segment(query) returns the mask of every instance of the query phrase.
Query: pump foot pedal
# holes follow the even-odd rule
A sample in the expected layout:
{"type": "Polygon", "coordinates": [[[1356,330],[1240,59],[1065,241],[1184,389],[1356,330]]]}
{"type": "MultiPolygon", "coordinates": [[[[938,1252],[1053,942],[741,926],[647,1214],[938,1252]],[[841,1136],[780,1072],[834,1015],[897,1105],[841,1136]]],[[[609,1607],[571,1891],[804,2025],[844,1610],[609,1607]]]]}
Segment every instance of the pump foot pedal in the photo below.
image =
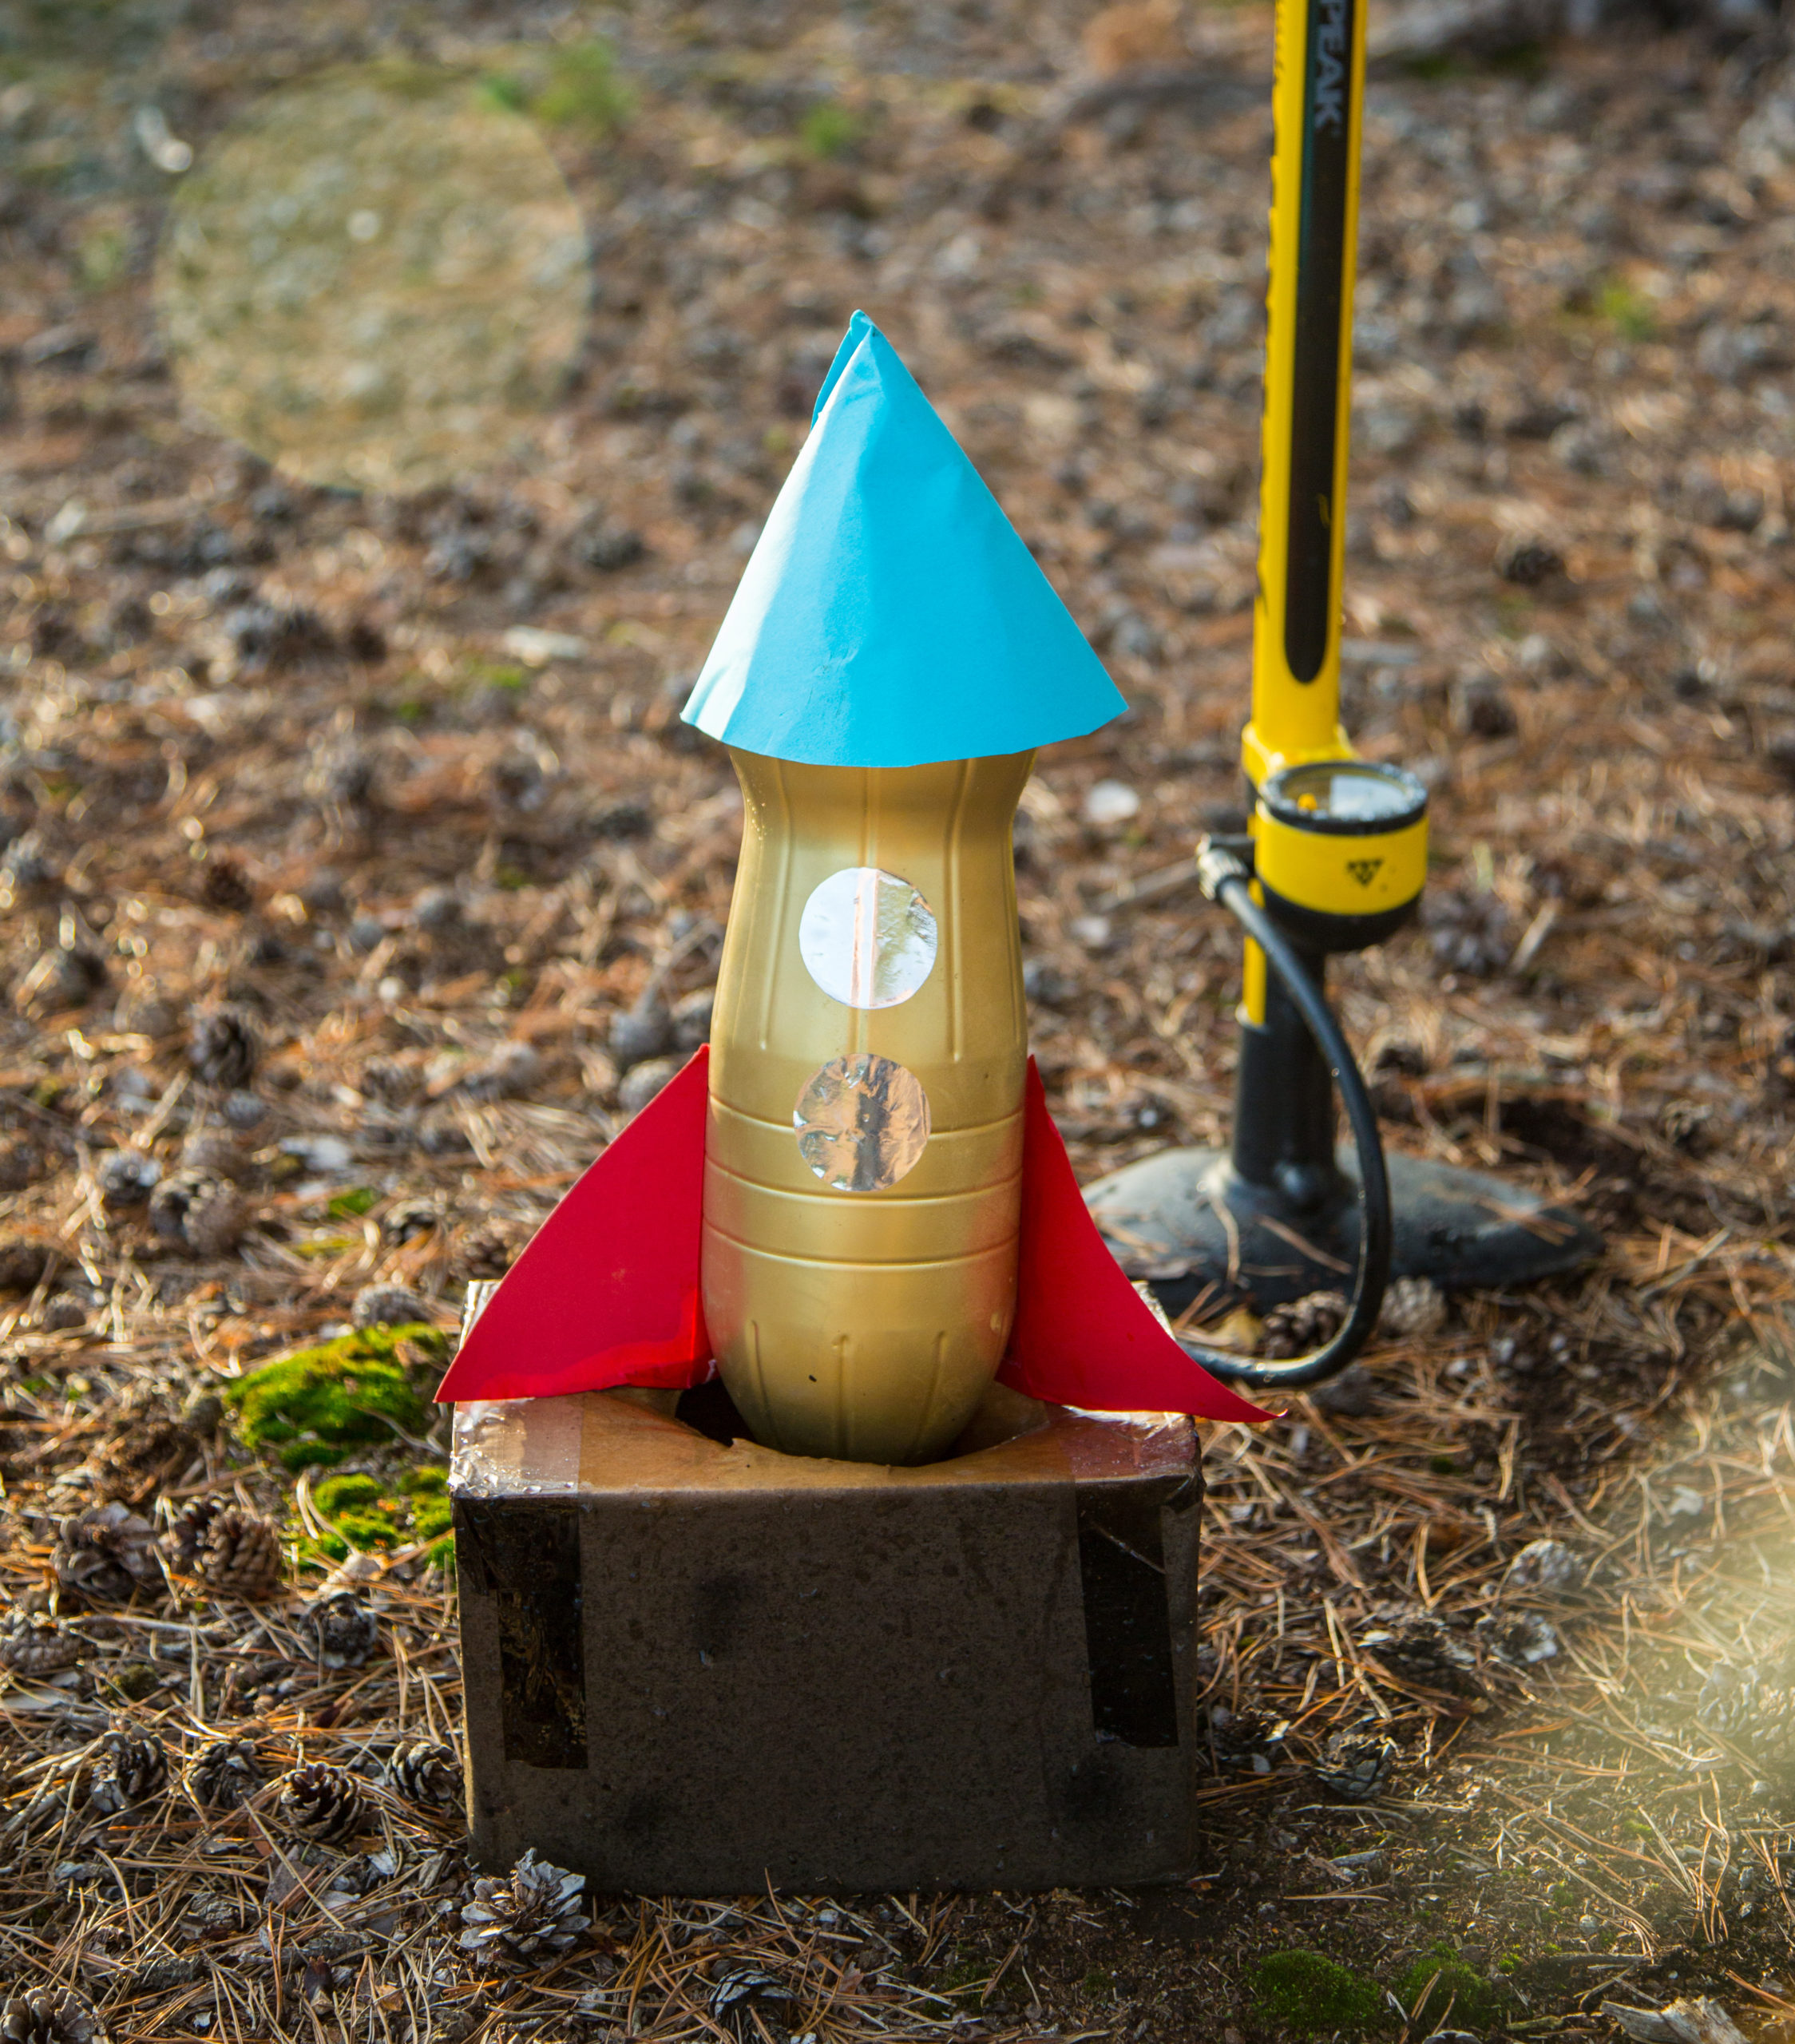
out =
{"type": "MultiPolygon", "coordinates": [[[[1200,1147],[1165,1151],[1120,1169],[1086,1188],[1087,1202],[1113,1251],[1130,1275],[1147,1280],[1167,1312],[1176,1314],[1211,1285],[1269,1307],[1322,1290],[1349,1290],[1357,1260],[1359,1222],[1354,1155],[1349,1144],[1337,1154],[1342,1183],[1336,1196],[1306,1211],[1238,1175],[1226,1152],[1200,1147]]],[[[1500,1289],[1573,1270],[1600,1256],[1603,1239],[1577,1216],[1497,1177],[1386,1152],[1395,1226],[1392,1276],[1428,1277],[1445,1289],[1500,1289]]]]}

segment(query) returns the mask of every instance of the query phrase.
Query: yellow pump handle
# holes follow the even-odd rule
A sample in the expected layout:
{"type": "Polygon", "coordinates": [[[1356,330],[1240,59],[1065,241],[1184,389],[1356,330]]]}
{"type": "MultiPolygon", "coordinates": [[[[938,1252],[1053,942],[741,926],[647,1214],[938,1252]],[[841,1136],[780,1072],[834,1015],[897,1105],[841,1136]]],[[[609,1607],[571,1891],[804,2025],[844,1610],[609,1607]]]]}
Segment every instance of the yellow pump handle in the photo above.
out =
{"type": "Polygon", "coordinates": [[[1277,0],[1273,183],[1258,595],[1255,604],[1252,715],[1243,736],[1243,766],[1255,787],[1279,766],[1352,755],[1339,723],[1340,596],[1343,567],[1366,0],[1277,0]]]}

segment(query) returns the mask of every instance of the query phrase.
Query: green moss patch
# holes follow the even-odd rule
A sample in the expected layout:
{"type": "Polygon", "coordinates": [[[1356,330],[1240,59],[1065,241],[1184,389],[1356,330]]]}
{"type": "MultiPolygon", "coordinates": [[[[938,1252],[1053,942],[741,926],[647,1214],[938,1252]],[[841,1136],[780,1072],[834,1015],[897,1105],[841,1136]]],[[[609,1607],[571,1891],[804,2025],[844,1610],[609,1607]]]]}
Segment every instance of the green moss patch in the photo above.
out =
{"type": "Polygon", "coordinates": [[[1493,2021],[1498,2012],[1498,1995],[1489,1982],[1445,1946],[1439,1946],[1413,1963],[1397,1983],[1396,1991],[1409,2015],[1410,2026],[1423,2033],[1445,2026],[1472,2030],[1481,2029],[1493,2021]]]}
{"type": "Polygon", "coordinates": [[[431,1407],[417,1378],[441,1366],[447,1345],[438,1330],[423,1325],[366,1329],[286,1356],[224,1387],[224,1397],[236,1414],[240,1436],[252,1450],[271,1452],[288,1471],[334,1464],[355,1448],[391,1444],[402,1436],[422,1434],[430,1424],[431,1407]]]}
{"type": "Polygon", "coordinates": [[[1268,2019],[1301,2031],[1321,2033],[1381,2027],[1387,2019],[1387,2004],[1377,1985],[1318,1953],[1298,1948],[1270,1954],[1257,1963],[1252,1974],[1257,2013],[1268,2019]]]}
{"type": "Polygon", "coordinates": [[[311,1495],[318,1511],[335,1530],[335,1535],[315,1542],[302,1541],[302,1559],[343,1559],[351,1549],[385,1551],[422,1542],[436,1543],[446,1551],[451,1513],[447,1491],[447,1470],[439,1464],[405,1472],[390,1483],[367,1473],[356,1472],[326,1477],[315,1485],[311,1495]]]}

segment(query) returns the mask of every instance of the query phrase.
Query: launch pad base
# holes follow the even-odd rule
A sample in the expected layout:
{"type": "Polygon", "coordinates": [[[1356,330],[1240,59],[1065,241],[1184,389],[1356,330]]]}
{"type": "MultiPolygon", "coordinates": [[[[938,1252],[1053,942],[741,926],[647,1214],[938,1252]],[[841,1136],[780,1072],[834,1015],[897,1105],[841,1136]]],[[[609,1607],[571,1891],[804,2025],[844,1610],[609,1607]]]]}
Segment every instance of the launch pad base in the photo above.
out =
{"type": "Polygon", "coordinates": [[[719,1384],[683,1393],[628,1391],[457,1406],[453,1490],[466,1682],[469,1815],[476,1860],[508,1869],[527,1847],[606,1890],[699,1895],[784,1890],[1033,1889],[1168,1880],[1189,1870],[1195,1757],[1193,1689],[1201,1474],[1194,1427],[1183,1417],[1079,1415],[994,1387],[947,1460],[902,1469],[783,1456],[749,1441],[719,1384]]]}
{"type": "MultiPolygon", "coordinates": [[[[1359,1223],[1355,1159],[1349,1147],[1340,1150],[1331,1184],[1314,1203],[1300,1205],[1240,1176],[1226,1151],[1195,1148],[1167,1151],[1129,1165],[1085,1188],[1088,1204],[1111,1247],[1130,1275],[1147,1281],[1168,1313],[1179,1313],[1208,1287],[1269,1307],[1323,1290],[1349,1291],[1358,1258],[1359,1223]]],[[[1445,1289],[1497,1289],[1571,1270],[1601,1255],[1602,1238],[1575,1214],[1492,1175],[1387,1151],[1394,1231],[1391,1275],[1429,1278],[1445,1289]]]]}

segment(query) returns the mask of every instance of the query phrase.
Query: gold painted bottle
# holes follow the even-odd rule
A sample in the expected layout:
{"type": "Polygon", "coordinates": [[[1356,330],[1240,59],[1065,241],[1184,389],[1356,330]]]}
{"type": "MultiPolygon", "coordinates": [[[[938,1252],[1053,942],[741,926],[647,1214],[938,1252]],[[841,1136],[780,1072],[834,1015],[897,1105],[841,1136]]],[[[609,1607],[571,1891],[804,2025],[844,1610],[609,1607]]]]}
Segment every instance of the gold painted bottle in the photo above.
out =
{"type": "Polygon", "coordinates": [[[705,1315],[725,1384],[757,1440],[787,1452],[901,1464],[939,1456],[959,1432],[1001,1364],[1014,1314],[1027,1030],[1012,864],[1012,820],[1033,753],[900,768],[861,769],[797,764],[731,748],[745,802],[743,850],[718,982],[711,1032],[701,1269],[705,1315]]]}

